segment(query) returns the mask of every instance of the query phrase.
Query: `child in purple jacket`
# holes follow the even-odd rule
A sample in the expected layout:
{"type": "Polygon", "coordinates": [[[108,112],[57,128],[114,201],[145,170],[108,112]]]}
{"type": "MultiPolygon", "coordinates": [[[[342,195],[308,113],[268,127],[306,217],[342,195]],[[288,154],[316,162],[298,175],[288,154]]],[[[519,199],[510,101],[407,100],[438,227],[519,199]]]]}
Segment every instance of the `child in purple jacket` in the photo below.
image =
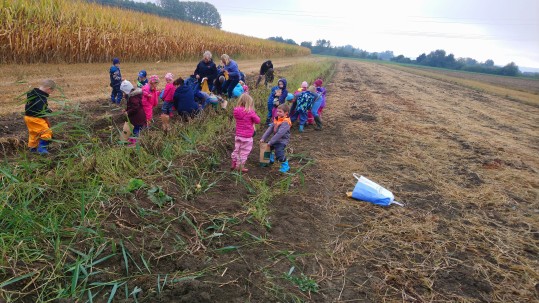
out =
{"type": "Polygon", "coordinates": [[[246,160],[252,149],[253,143],[254,125],[260,123],[260,118],[256,113],[254,109],[254,103],[252,98],[249,94],[245,93],[238,98],[237,107],[234,108],[233,114],[236,121],[235,150],[232,153],[232,164],[231,168],[232,170],[236,169],[242,172],[246,172],[249,170],[245,166],[246,160]]]}

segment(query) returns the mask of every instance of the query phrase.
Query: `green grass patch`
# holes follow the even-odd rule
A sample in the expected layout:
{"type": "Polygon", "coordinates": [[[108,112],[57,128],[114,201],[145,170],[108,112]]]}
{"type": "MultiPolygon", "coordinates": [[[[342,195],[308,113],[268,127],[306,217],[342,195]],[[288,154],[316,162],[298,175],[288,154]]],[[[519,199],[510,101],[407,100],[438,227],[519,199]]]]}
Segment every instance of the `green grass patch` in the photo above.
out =
{"type": "MultiPolygon", "coordinates": [[[[154,272],[153,263],[158,255],[171,252],[163,252],[162,241],[172,241],[176,250],[186,254],[199,252],[213,241],[218,241],[228,229],[243,220],[228,214],[212,215],[192,213],[188,210],[168,210],[178,201],[186,201],[210,190],[229,174],[218,170],[222,161],[228,161],[229,153],[225,147],[232,136],[234,125],[231,112],[234,105],[232,100],[227,111],[210,111],[186,123],[176,123],[168,136],[159,130],[144,131],[136,148],[130,148],[119,145],[116,127],[110,118],[110,129],[103,140],[103,132],[92,128],[91,112],[83,112],[67,103],[56,115],[69,117],[69,123],[61,124],[55,132],[63,138],[54,143],[53,156],[43,157],[23,152],[18,156],[0,163],[0,248],[3,258],[0,258],[0,282],[5,302],[19,301],[52,302],[59,299],[79,301],[111,301],[117,297],[136,300],[139,293],[148,291],[161,293],[166,285],[201,276],[207,269],[194,272],[154,272]],[[157,282],[155,288],[142,290],[129,282],[149,276],[157,282]],[[140,221],[140,225],[132,224],[122,218],[113,218],[110,212],[121,208],[140,221]],[[140,229],[157,235],[151,239],[140,238],[140,229]],[[121,270],[111,272],[106,268],[113,262],[121,265],[121,270]],[[154,205],[132,204],[135,198],[148,200],[154,205]],[[180,225],[184,228],[173,231],[174,227],[180,225]]],[[[271,186],[264,180],[241,181],[249,188],[249,215],[265,226],[271,226],[268,217],[272,200],[290,189],[290,176],[298,176],[303,166],[282,179],[289,181],[276,182],[271,186]]],[[[330,82],[336,61],[321,60],[288,67],[283,71],[289,82],[289,91],[293,92],[303,80],[311,82],[320,77],[330,82]]],[[[268,89],[251,89],[259,116],[265,117],[268,89]]],[[[215,251],[223,253],[236,251],[242,245],[225,245],[215,251]]],[[[265,243],[264,238],[253,235],[245,238],[250,243],[265,243]]]]}

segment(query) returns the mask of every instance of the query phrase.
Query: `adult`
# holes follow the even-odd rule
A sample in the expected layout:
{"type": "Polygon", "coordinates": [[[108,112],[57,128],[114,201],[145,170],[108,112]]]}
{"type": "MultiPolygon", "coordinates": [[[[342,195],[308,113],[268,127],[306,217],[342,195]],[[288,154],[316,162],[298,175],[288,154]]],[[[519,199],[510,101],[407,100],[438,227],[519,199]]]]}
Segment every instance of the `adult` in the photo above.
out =
{"type": "Polygon", "coordinates": [[[185,84],[183,79],[180,77],[173,82],[174,86],[178,86],[174,93],[173,101],[179,115],[183,118],[192,117],[199,113],[203,106],[196,102],[195,97],[200,98],[204,98],[200,91],[196,91],[190,86],[185,84]]]}
{"type": "Polygon", "coordinates": [[[218,73],[216,65],[212,59],[212,55],[210,51],[205,51],[203,55],[203,59],[199,62],[194,72],[194,74],[201,87],[203,81],[206,81],[208,85],[209,91],[212,91],[213,89],[214,80],[217,78],[218,73]]]}
{"type": "Polygon", "coordinates": [[[268,83],[274,82],[273,81],[273,65],[271,60],[269,60],[262,63],[257,81],[254,88],[258,88],[258,86],[263,76],[265,77],[265,81],[264,83],[266,87],[268,83]]]}
{"type": "Polygon", "coordinates": [[[224,84],[223,90],[227,92],[228,99],[232,98],[234,89],[240,80],[240,72],[237,63],[233,60],[226,54],[221,55],[221,60],[224,66],[225,75],[228,75],[228,78],[224,84]]]}

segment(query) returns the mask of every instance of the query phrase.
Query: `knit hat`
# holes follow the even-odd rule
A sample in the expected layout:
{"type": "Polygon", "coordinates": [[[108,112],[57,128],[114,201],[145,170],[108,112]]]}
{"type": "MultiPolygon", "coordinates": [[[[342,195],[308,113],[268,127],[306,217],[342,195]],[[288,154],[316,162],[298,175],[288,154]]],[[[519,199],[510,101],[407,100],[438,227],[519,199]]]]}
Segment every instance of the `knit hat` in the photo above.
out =
{"type": "Polygon", "coordinates": [[[146,77],[147,76],[147,72],[145,70],[141,70],[138,75],[138,76],[142,78],[142,77],[146,77]]]}
{"type": "Polygon", "coordinates": [[[321,79],[318,79],[314,82],[315,86],[320,87],[322,86],[323,82],[321,79]]]}
{"type": "Polygon", "coordinates": [[[309,86],[307,81],[303,81],[301,85],[302,88],[307,88],[309,86]]]}
{"type": "Polygon", "coordinates": [[[121,83],[120,88],[120,90],[126,94],[128,94],[132,91],[134,87],[129,81],[125,80],[121,83]]]}
{"type": "Polygon", "coordinates": [[[172,73],[167,73],[165,76],[165,80],[173,80],[174,76],[172,73]]]}
{"type": "Polygon", "coordinates": [[[154,75],[150,76],[149,82],[152,83],[158,83],[159,81],[159,79],[157,75],[154,75]]]}
{"type": "Polygon", "coordinates": [[[117,64],[121,63],[120,62],[119,58],[114,58],[112,61],[113,65],[117,64]]]}

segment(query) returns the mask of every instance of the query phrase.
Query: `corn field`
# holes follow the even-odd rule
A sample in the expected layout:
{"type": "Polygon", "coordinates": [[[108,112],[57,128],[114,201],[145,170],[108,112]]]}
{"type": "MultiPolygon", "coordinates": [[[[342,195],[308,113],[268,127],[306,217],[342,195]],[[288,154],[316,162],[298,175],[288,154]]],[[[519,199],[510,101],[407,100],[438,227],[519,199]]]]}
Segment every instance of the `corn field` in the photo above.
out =
{"type": "Polygon", "coordinates": [[[204,50],[209,50],[216,55],[226,53],[234,57],[250,58],[294,56],[308,55],[311,51],[306,48],[226,32],[212,28],[185,22],[177,21],[147,14],[119,9],[75,0],[0,0],[0,63],[77,63],[108,62],[114,57],[119,57],[125,61],[181,60],[199,58],[204,50]]]}

